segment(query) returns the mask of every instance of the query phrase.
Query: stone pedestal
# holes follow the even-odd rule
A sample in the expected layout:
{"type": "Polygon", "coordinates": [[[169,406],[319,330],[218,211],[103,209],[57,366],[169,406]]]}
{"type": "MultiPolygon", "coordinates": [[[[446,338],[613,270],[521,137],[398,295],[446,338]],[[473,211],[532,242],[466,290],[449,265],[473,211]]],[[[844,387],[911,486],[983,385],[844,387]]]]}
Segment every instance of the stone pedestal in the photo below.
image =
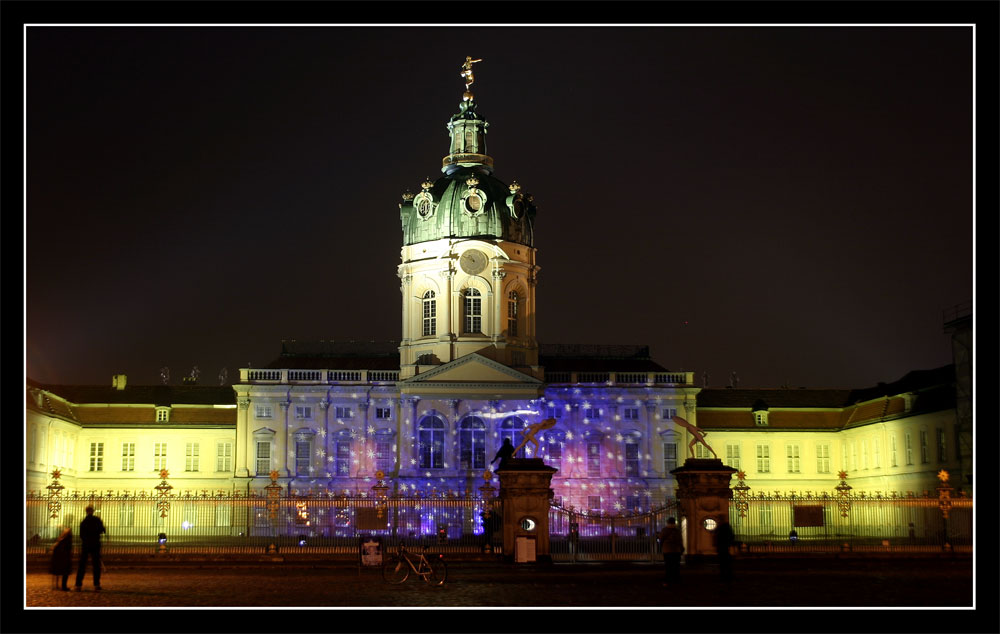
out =
{"type": "Polygon", "coordinates": [[[677,495],[680,511],[686,521],[686,543],[685,547],[686,561],[692,563],[716,557],[715,538],[714,531],[718,524],[729,521],[729,503],[732,498],[730,483],[731,477],[737,470],[724,465],[719,459],[695,459],[691,458],[686,460],[683,466],[671,471],[677,481],[677,495]]]}
{"type": "Polygon", "coordinates": [[[551,479],[557,469],[547,466],[538,458],[510,459],[504,469],[497,471],[500,482],[499,495],[502,505],[504,559],[511,562],[526,562],[551,563],[549,544],[549,509],[552,496],[551,479]]]}

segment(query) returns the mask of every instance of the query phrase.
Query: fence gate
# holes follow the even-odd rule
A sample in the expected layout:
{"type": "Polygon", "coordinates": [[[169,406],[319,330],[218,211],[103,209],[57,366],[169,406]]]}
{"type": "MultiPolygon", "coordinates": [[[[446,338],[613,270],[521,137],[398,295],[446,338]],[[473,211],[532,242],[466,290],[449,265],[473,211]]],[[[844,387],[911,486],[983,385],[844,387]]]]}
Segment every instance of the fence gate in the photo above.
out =
{"type": "Polygon", "coordinates": [[[660,561],[660,553],[656,538],[658,532],[666,522],[668,516],[676,517],[678,512],[676,500],[671,500],[663,507],[649,512],[614,516],[596,515],[552,505],[549,512],[550,552],[553,562],[618,561],[660,561]]]}

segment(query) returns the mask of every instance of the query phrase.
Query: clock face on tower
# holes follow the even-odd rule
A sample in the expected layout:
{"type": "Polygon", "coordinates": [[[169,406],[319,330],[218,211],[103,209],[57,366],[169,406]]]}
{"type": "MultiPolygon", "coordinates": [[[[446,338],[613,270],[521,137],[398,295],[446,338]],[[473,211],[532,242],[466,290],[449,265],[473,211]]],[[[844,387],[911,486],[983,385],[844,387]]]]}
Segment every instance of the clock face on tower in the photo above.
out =
{"type": "Polygon", "coordinates": [[[480,251],[471,249],[464,252],[460,257],[459,264],[462,270],[468,274],[473,275],[477,274],[485,269],[488,261],[487,255],[480,251]]]}

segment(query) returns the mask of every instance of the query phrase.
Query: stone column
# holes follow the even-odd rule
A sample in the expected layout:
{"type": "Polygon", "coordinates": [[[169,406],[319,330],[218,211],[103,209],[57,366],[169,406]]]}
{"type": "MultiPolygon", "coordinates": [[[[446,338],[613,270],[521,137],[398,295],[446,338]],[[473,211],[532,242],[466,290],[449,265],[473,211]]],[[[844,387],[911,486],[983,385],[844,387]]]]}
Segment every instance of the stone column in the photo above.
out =
{"type": "Polygon", "coordinates": [[[415,459],[419,460],[419,444],[417,436],[417,409],[420,398],[407,396],[401,399],[407,406],[407,416],[410,422],[400,425],[403,430],[399,439],[400,453],[400,472],[410,474],[415,469],[411,460],[415,459]],[[408,451],[404,451],[403,447],[408,447],[408,451]]]}
{"type": "Polygon", "coordinates": [[[326,394],[318,403],[318,407],[321,413],[322,418],[320,430],[318,434],[320,436],[321,462],[319,473],[326,474],[328,470],[329,444],[329,428],[328,415],[330,403],[326,394]]]}
{"type": "Polygon", "coordinates": [[[358,450],[359,454],[359,467],[356,475],[362,477],[374,474],[374,469],[370,469],[370,462],[367,457],[368,444],[370,439],[367,428],[368,426],[368,416],[370,401],[359,401],[357,404],[360,414],[360,422],[358,450]]]}
{"type": "Polygon", "coordinates": [[[718,459],[700,459],[688,458],[682,466],[672,471],[677,480],[677,495],[681,513],[687,520],[686,553],[687,561],[694,562],[716,557],[714,531],[718,524],[729,521],[729,501],[733,498],[729,483],[736,470],[726,466],[718,459]]]}
{"type": "Polygon", "coordinates": [[[237,400],[238,412],[235,445],[236,452],[235,459],[235,476],[239,478],[246,478],[250,477],[248,466],[248,460],[250,444],[253,439],[249,437],[248,430],[248,412],[251,402],[249,396],[239,396],[237,400]]]}
{"type": "Polygon", "coordinates": [[[502,506],[504,559],[511,562],[517,561],[517,546],[529,544],[534,547],[534,557],[527,562],[551,563],[549,543],[549,510],[553,492],[550,487],[552,476],[557,470],[544,464],[541,458],[511,459],[505,468],[497,472],[500,480],[499,496],[502,506]]]}
{"type": "Polygon", "coordinates": [[[641,463],[643,471],[650,477],[655,477],[654,475],[659,469],[654,471],[652,462],[653,458],[652,434],[653,430],[653,422],[656,418],[656,412],[658,407],[656,401],[650,401],[645,402],[645,408],[647,413],[641,446],[641,450],[643,454],[641,463]]]}
{"type": "Polygon", "coordinates": [[[283,477],[289,477],[291,473],[288,467],[288,457],[289,447],[294,447],[293,443],[289,443],[291,431],[288,419],[288,414],[290,402],[286,400],[278,403],[281,409],[282,427],[275,436],[278,444],[277,451],[281,457],[279,474],[283,477]]]}

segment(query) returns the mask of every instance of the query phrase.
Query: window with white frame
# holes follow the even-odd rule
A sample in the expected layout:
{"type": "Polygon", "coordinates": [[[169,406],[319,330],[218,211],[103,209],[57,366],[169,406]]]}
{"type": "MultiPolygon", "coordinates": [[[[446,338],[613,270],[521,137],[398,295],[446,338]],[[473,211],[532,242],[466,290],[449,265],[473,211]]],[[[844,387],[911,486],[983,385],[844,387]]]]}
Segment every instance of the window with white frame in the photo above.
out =
{"type": "Polygon", "coordinates": [[[422,336],[431,336],[436,334],[436,295],[434,291],[429,290],[424,293],[421,301],[422,305],[422,336]]]}
{"type": "Polygon", "coordinates": [[[517,291],[510,291],[508,295],[508,313],[507,317],[508,323],[508,336],[518,336],[518,323],[519,297],[517,291]]]}
{"type": "Polygon", "coordinates": [[[919,432],[920,436],[920,441],[921,463],[928,463],[928,444],[927,431],[922,430],[919,432]]]}
{"type": "Polygon", "coordinates": [[[786,444],[787,473],[800,473],[800,463],[799,444],[786,444]]]}
{"type": "Polygon", "coordinates": [[[857,441],[853,439],[850,443],[850,462],[849,471],[853,472],[857,468],[859,464],[857,448],[857,441]]]}
{"type": "Polygon", "coordinates": [[[444,453],[445,423],[436,416],[426,416],[420,422],[418,428],[418,445],[419,469],[439,469],[444,468],[444,453]]]}
{"type": "Polygon", "coordinates": [[[460,469],[486,469],[486,452],[485,448],[486,438],[486,424],[478,417],[470,416],[460,422],[459,437],[460,469]]]}
{"type": "Polygon", "coordinates": [[[601,496],[588,496],[588,513],[591,515],[600,515],[602,506],[601,503],[601,496]]]}
{"type": "Polygon", "coordinates": [[[216,471],[221,472],[230,472],[232,469],[232,443],[227,441],[223,442],[219,442],[215,445],[217,449],[216,454],[217,459],[216,464],[216,471]]]}
{"type": "Polygon", "coordinates": [[[817,445],[817,472],[821,474],[830,473],[830,446],[827,444],[817,445]]]}
{"type": "Polygon", "coordinates": [[[135,442],[122,442],[122,458],[121,471],[134,471],[135,465],[135,442]]]}
{"type": "Polygon", "coordinates": [[[945,436],[945,430],[942,428],[936,428],[937,444],[937,458],[938,462],[947,462],[947,452],[945,436]]]}
{"type": "Polygon", "coordinates": [[[94,472],[98,472],[103,471],[104,443],[102,442],[92,442],[90,445],[90,452],[89,471],[94,472]]]}
{"type": "Polygon", "coordinates": [[[694,458],[699,459],[710,459],[714,457],[708,448],[702,444],[699,443],[694,446],[694,458]]]}
{"type": "Polygon", "coordinates": [[[167,468],[167,442],[154,442],[153,465],[154,471],[159,471],[167,468]]]}
{"type": "Polygon", "coordinates": [[[584,410],[584,418],[587,420],[599,420],[601,416],[601,411],[599,408],[591,407],[585,407],[584,410]]]}
{"type": "MultiPolygon", "coordinates": [[[[526,424],[524,420],[516,416],[512,416],[503,420],[500,426],[499,434],[501,443],[505,439],[509,439],[514,447],[518,447],[523,439],[523,434],[526,424]]],[[[515,458],[525,458],[526,454],[525,447],[521,447],[513,456],[515,458]]]]}
{"type": "Polygon", "coordinates": [[[375,437],[376,468],[384,473],[388,473],[393,471],[395,464],[395,454],[391,431],[387,429],[376,430],[375,437]]]}
{"type": "Polygon", "coordinates": [[[912,456],[912,438],[910,432],[906,432],[904,436],[904,449],[905,455],[906,465],[913,465],[912,456]]]}
{"type": "Polygon", "coordinates": [[[880,450],[879,439],[877,438],[873,438],[872,445],[873,458],[872,463],[872,467],[876,469],[880,468],[880,450]]]}
{"type": "Polygon", "coordinates": [[[256,475],[268,475],[271,470],[271,439],[256,439],[256,475]]]}
{"type": "Polygon", "coordinates": [[[561,470],[562,457],[566,434],[561,430],[550,430],[545,433],[541,442],[541,446],[544,450],[544,459],[546,464],[551,467],[561,470]]]}
{"type": "Polygon", "coordinates": [[[628,477],[636,477],[640,476],[640,435],[636,432],[624,435],[624,447],[625,475],[628,477]]]}
{"type": "Polygon", "coordinates": [[[890,467],[898,467],[897,456],[897,451],[896,438],[894,434],[889,434],[890,448],[890,467]]]}
{"type": "Polygon", "coordinates": [[[135,505],[130,503],[123,503],[119,505],[118,523],[120,527],[133,527],[135,524],[135,505]]]}
{"type": "Polygon", "coordinates": [[[677,415],[677,408],[663,408],[661,414],[661,418],[668,421],[673,419],[673,417],[677,415]]]}
{"type": "Polygon", "coordinates": [[[739,470],[741,469],[740,445],[733,443],[726,443],[726,465],[732,468],[739,470]]]}
{"type": "Polygon", "coordinates": [[[673,470],[677,468],[677,442],[663,442],[664,468],[664,476],[668,475],[673,470]]]}
{"type": "Polygon", "coordinates": [[[345,477],[350,475],[350,470],[353,463],[352,443],[352,439],[348,430],[343,430],[335,436],[333,443],[333,455],[334,459],[333,463],[335,476],[345,477]]]}
{"type": "Polygon", "coordinates": [[[375,407],[375,418],[378,420],[387,420],[391,418],[391,407],[375,407]]]}
{"type": "Polygon", "coordinates": [[[156,407],[156,422],[169,422],[170,408],[168,407],[156,407]]]}
{"type": "Polygon", "coordinates": [[[596,477],[601,475],[601,445],[599,440],[589,440],[586,445],[587,449],[587,476],[596,477]]]}
{"type": "Polygon", "coordinates": [[[860,465],[861,469],[866,470],[868,469],[868,449],[867,440],[863,439],[861,441],[861,461],[860,465]]]}
{"type": "Polygon", "coordinates": [[[635,407],[624,407],[623,410],[623,416],[624,420],[631,421],[639,421],[639,408],[635,407]]]}
{"type": "Polygon", "coordinates": [[[563,414],[563,408],[555,404],[549,403],[551,404],[547,405],[546,412],[547,418],[561,419],[563,414]]]}
{"type": "Polygon", "coordinates": [[[195,472],[199,471],[200,462],[199,454],[200,452],[199,443],[190,442],[186,443],[185,456],[185,472],[195,472]]]}
{"type": "Polygon", "coordinates": [[[482,330],[482,298],[479,290],[474,288],[466,288],[464,295],[464,333],[480,333],[482,330]]]}
{"type": "Polygon", "coordinates": [[[758,444],[756,447],[757,473],[770,473],[770,466],[769,445],[762,445],[758,444]]]}
{"type": "Polygon", "coordinates": [[[307,476],[311,474],[312,470],[311,466],[312,440],[310,435],[301,434],[296,437],[295,444],[295,473],[299,476],[307,476]]]}
{"type": "Polygon", "coordinates": [[[768,426],[768,410],[759,410],[754,412],[753,412],[755,424],[758,426],[768,426]]]}
{"type": "Polygon", "coordinates": [[[353,411],[351,407],[347,406],[335,406],[335,417],[338,419],[349,419],[353,418],[353,411]]]}
{"type": "Polygon", "coordinates": [[[256,409],[256,418],[262,419],[266,419],[273,418],[273,405],[266,405],[258,404],[255,409],[256,409]]]}
{"type": "Polygon", "coordinates": [[[312,418],[312,407],[303,405],[295,405],[295,418],[300,420],[312,418]]]}

